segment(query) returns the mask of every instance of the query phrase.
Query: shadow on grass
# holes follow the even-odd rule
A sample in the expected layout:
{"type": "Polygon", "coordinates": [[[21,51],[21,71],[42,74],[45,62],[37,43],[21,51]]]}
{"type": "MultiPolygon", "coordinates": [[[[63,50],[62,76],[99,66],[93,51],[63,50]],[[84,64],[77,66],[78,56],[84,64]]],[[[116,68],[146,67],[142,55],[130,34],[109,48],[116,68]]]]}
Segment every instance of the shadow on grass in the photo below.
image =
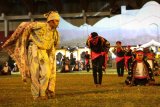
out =
{"type": "Polygon", "coordinates": [[[160,86],[160,83],[157,83],[152,86],[160,86]]]}
{"type": "Polygon", "coordinates": [[[80,91],[74,92],[62,93],[58,93],[57,92],[56,97],[62,98],[60,97],[67,96],[74,96],[81,95],[94,94],[101,94],[108,93],[114,90],[92,90],[90,91],[80,91]]]}

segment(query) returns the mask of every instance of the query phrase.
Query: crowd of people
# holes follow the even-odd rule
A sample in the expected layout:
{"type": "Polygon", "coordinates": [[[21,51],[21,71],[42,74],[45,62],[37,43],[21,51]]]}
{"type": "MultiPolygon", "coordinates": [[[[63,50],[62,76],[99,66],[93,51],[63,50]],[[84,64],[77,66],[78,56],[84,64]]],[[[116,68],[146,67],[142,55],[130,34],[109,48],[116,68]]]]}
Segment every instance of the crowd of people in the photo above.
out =
{"type": "Polygon", "coordinates": [[[113,52],[116,56],[116,63],[117,73],[119,77],[123,77],[124,73],[124,70],[125,68],[128,73],[127,79],[125,81],[126,85],[153,85],[155,81],[154,78],[155,75],[159,75],[159,67],[158,63],[155,58],[155,54],[152,49],[146,48],[142,49],[138,49],[138,51],[136,48],[132,51],[130,46],[127,46],[127,48],[123,48],[122,45],[121,41],[117,41],[116,43],[116,47],[112,50],[113,52]]]}
{"type": "Polygon", "coordinates": [[[70,54],[70,58],[65,56],[64,54],[63,56],[60,63],[60,72],[65,73],[74,71],[78,71],[87,70],[87,72],[89,72],[91,68],[90,55],[87,50],[82,56],[83,56],[85,57],[80,59],[82,60],[77,60],[74,56],[73,58],[73,53],[71,52],[70,54]]]}

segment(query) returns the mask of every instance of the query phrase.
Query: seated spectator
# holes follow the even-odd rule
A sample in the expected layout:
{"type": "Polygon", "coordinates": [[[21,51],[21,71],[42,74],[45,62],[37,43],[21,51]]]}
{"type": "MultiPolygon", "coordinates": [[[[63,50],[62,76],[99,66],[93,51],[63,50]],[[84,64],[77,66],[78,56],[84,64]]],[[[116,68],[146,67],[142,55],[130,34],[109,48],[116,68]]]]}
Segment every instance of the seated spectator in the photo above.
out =
{"type": "Polygon", "coordinates": [[[73,71],[79,71],[79,63],[80,62],[76,61],[73,71]]]}
{"type": "Polygon", "coordinates": [[[4,65],[0,64],[0,76],[2,73],[1,72],[3,68],[3,66],[4,65]]]}
{"type": "Polygon", "coordinates": [[[70,72],[70,61],[68,57],[64,57],[63,62],[64,60],[63,65],[61,71],[63,73],[70,72]]]}
{"type": "Polygon", "coordinates": [[[5,62],[5,63],[1,71],[1,74],[4,75],[11,75],[11,69],[9,65],[8,66],[8,62],[5,62]]]}
{"type": "Polygon", "coordinates": [[[12,68],[12,72],[18,72],[19,71],[16,63],[14,63],[14,67],[12,68]]]}

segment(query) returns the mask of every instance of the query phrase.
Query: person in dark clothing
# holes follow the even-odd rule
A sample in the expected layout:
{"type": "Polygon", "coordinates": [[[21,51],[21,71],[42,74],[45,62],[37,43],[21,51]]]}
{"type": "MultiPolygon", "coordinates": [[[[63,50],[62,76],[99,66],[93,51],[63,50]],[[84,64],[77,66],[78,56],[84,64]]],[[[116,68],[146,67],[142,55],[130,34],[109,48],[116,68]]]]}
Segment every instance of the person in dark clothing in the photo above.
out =
{"type": "Polygon", "coordinates": [[[136,53],[137,49],[135,47],[132,52],[133,61],[134,61],[136,57],[136,53]]]}
{"type": "Polygon", "coordinates": [[[0,66],[0,75],[4,74],[2,73],[3,67],[1,63],[0,66]]]}
{"type": "Polygon", "coordinates": [[[127,71],[130,71],[131,70],[131,66],[133,62],[133,58],[132,55],[133,57],[132,50],[131,51],[130,46],[127,46],[127,48],[125,52],[125,66],[127,71]]]}
{"type": "Polygon", "coordinates": [[[90,68],[90,60],[89,62],[90,58],[90,53],[89,55],[88,51],[86,51],[85,56],[85,64],[87,72],[89,72],[90,68]]]}
{"type": "Polygon", "coordinates": [[[15,61],[9,56],[8,62],[8,66],[9,66],[11,70],[16,66],[14,65],[15,61]]]}
{"type": "Polygon", "coordinates": [[[144,52],[142,50],[138,50],[136,53],[136,58],[132,65],[131,71],[129,72],[126,80],[125,81],[126,85],[134,86],[141,85],[154,85],[155,81],[153,73],[151,68],[149,64],[145,59],[144,61],[144,52]]]}
{"type": "Polygon", "coordinates": [[[72,52],[70,55],[70,69],[72,72],[76,63],[76,57],[75,59],[72,52]]]}
{"type": "Polygon", "coordinates": [[[159,70],[159,66],[158,63],[155,58],[155,53],[151,51],[150,51],[146,53],[145,52],[146,58],[146,60],[149,64],[152,70],[154,75],[156,76],[160,74],[159,70]]]}
{"type": "Polygon", "coordinates": [[[104,38],[100,36],[95,32],[92,32],[87,39],[86,45],[91,49],[91,57],[92,65],[93,73],[94,83],[96,86],[96,87],[101,85],[102,83],[102,74],[103,76],[102,70],[102,66],[104,61],[102,60],[104,60],[102,56],[102,53],[104,50],[105,47],[105,51],[108,52],[110,47],[110,43],[104,38]]]}
{"type": "Polygon", "coordinates": [[[117,41],[116,43],[116,47],[114,48],[113,52],[116,56],[116,65],[118,76],[121,77],[124,75],[124,67],[125,63],[124,59],[125,51],[122,47],[122,45],[121,41],[117,41]]]}
{"type": "Polygon", "coordinates": [[[63,73],[70,72],[70,63],[69,58],[64,55],[62,61],[62,65],[63,63],[61,71],[63,73]]]}

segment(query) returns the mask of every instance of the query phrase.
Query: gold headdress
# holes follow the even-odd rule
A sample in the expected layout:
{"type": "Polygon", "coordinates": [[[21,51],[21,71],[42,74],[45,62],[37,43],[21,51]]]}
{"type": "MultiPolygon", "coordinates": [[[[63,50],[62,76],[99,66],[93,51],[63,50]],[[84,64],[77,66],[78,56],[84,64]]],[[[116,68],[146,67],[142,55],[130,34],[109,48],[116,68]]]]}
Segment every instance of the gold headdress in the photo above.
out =
{"type": "Polygon", "coordinates": [[[51,11],[45,14],[44,15],[45,18],[47,18],[47,22],[51,20],[60,20],[60,17],[57,11],[51,11]]]}

